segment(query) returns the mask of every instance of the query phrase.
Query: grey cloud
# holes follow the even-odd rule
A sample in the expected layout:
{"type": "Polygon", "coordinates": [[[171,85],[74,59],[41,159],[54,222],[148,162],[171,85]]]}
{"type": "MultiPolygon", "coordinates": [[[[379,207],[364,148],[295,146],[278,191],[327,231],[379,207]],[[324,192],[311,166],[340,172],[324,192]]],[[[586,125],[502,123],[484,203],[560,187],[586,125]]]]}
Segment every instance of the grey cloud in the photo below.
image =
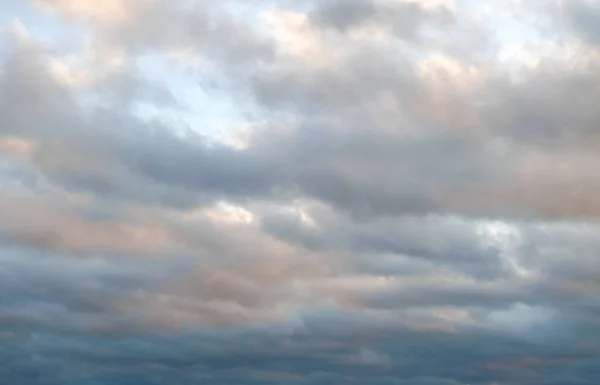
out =
{"type": "MultiPolygon", "coordinates": [[[[111,340],[91,338],[77,341],[69,338],[50,338],[42,335],[30,339],[25,346],[29,351],[37,353],[39,362],[45,362],[56,368],[68,361],[75,367],[87,367],[86,374],[100,383],[107,383],[116,379],[154,377],[159,384],[168,375],[173,375],[183,383],[209,383],[213,381],[234,381],[242,376],[250,383],[276,383],[283,380],[301,384],[332,383],[342,379],[352,379],[380,384],[489,384],[490,378],[509,383],[527,383],[536,384],[556,376],[564,379],[581,374],[595,361],[590,353],[567,346],[559,353],[549,353],[545,346],[473,332],[450,334],[431,332],[416,332],[396,327],[385,330],[352,326],[336,330],[334,319],[314,319],[321,324],[320,329],[280,331],[275,328],[268,330],[225,332],[194,331],[165,335],[149,335],[111,340]],[[386,366],[358,365],[350,359],[365,346],[391,355],[397,358],[386,366]],[[577,360],[582,364],[573,365],[577,360]]],[[[21,367],[15,365],[22,349],[8,356],[14,376],[24,375],[35,363],[21,357],[21,367]]],[[[347,316],[340,326],[348,325],[347,316]]],[[[583,376],[580,383],[589,384],[583,376]]],[[[57,375],[46,369],[45,374],[57,375]]]]}
{"type": "Polygon", "coordinates": [[[184,139],[177,137],[161,124],[145,124],[119,110],[97,108],[87,112],[71,98],[67,91],[53,80],[42,65],[39,51],[32,47],[17,47],[15,54],[8,59],[2,79],[2,91],[4,122],[2,128],[3,134],[20,136],[40,144],[33,156],[34,162],[49,176],[59,183],[76,190],[90,191],[109,198],[146,201],[177,207],[191,207],[211,198],[198,189],[213,193],[226,190],[236,195],[267,193],[269,186],[269,176],[262,172],[267,165],[259,160],[246,159],[230,149],[219,147],[211,149],[205,141],[193,134],[184,139]]]}
{"type": "MultiPolygon", "coordinates": [[[[600,326],[597,275],[598,233],[595,165],[596,66],[544,58],[537,67],[509,73],[467,35],[483,33],[466,8],[430,10],[416,4],[376,1],[277,3],[276,10],[310,11],[303,20],[333,58],[312,58],[286,53],[274,36],[263,36],[257,18],[240,17],[240,2],[215,5],[199,1],[189,8],[164,1],[114,3],[125,7],[123,15],[103,15],[68,0],[44,3],[91,34],[93,42],[128,54],[126,69],[74,91],[47,72],[48,51],[30,41],[10,45],[0,73],[0,148],[4,166],[0,176],[0,381],[18,384],[290,384],[490,385],[595,384],[600,326]],[[202,54],[233,87],[240,109],[249,107],[264,124],[250,134],[247,146],[238,150],[168,124],[138,120],[129,109],[139,100],[176,108],[170,94],[138,74],[134,60],[143,54],[171,53],[188,47],[202,54]],[[249,211],[243,219],[219,210],[218,202],[238,205],[249,211]],[[365,25],[378,26],[384,35],[379,41],[358,33],[365,25]],[[99,99],[104,106],[82,103],[80,91],[99,99]]],[[[591,43],[593,5],[578,3],[574,28],[591,43]]]]}
{"type": "Polygon", "coordinates": [[[123,71],[110,74],[94,85],[98,94],[102,96],[104,100],[114,103],[113,107],[122,107],[132,102],[147,102],[164,107],[171,107],[177,109],[181,109],[171,91],[159,84],[154,84],[147,80],[138,78],[133,74],[123,71]]]}
{"type": "MultiPolygon", "coordinates": [[[[164,275],[173,274],[166,271],[161,272],[155,267],[145,264],[146,271],[136,270],[132,263],[128,268],[125,263],[116,264],[99,260],[90,260],[84,261],[47,252],[43,253],[29,249],[3,246],[2,251],[3,268],[1,274],[0,290],[3,294],[0,321],[3,330],[8,330],[21,337],[35,333],[109,333],[123,334],[144,328],[140,320],[123,315],[119,307],[119,302],[134,294],[136,290],[151,290],[164,275]],[[66,271],[64,265],[70,266],[66,271]]],[[[175,265],[167,268],[172,270],[175,265]]]]}
{"type": "Polygon", "coordinates": [[[448,9],[436,7],[432,10],[424,9],[419,3],[403,2],[390,2],[374,0],[353,0],[349,1],[329,0],[322,2],[317,2],[311,16],[316,25],[327,27],[329,26],[343,32],[362,27],[363,25],[389,28],[398,36],[404,39],[419,39],[418,33],[421,25],[433,24],[437,26],[452,22],[452,16],[448,9]]]}
{"type": "Polygon", "coordinates": [[[599,118],[591,103],[600,90],[596,77],[597,62],[592,61],[587,63],[583,56],[580,63],[574,62],[566,65],[550,61],[540,63],[539,68],[527,74],[527,82],[513,83],[505,79],[499,82],[491,82],[482,100],[482,121],[484,129],[488,129],[494,134],[504,136],[522,143],[531,144],[550,151],[558,147],[567,146],[586,147],[586,145],[597,140],[594,123],[599,118]]]}
{"type": "Polygon", "coordinates": [[[329,1],[319,8],[312,14],[318,23],[326,24],[330,24],[342,31],[361,24],[367,20],[373,17],[377,14],[377,8],[375,2],[371,1],[354,0],[345,2],[341,1],[329,1]]]}
{"type": "MultiPolygon", "coordinates": [[[[353,117],[357,125],[370,123],[368,113],[370,108],[387,97],[398,103],[407,102],[418,95],[419,84],[415,77],[414,64],[402,57],[390,57],[379,55],[378,51],[368,46],[350,44],[349,58],[340,66],[312,69],[303,65],[289,69],[285,67],[257,71],[248,81],[250,88],[257,101],[268,108],[288,109],[310,117],[314,115],[317,122],[338,114],[342,117],[348,117],[344,122],[352,122],[353,117]]],[[[407,119],[401,114],[397,114],[401,124],[407,119]]],[[[333,48],[342,50],[348,46],[342,46],[333,48]]]]}
{"type": "MultiPolygon", "coordinates": [[[[543,60],[536,69],[523,72],[524,82],[514,82],[507,73],[485,79],[472,94],[462,95],[448,91],[448,97],[442,101],[450,111],[439,120],[435,113],[438,107],[430,97],[427,82],[417,82],[411,68],[401,64],[386,72],[386,52],[377,51],[366,57],[380,62],[376,67],[365,66],[347,77],[344,72],[359,68],[361,61],[350,59],[342,69],[335,67],[329,72],[320,69],[307,73],[302,69],[281,75],[277,73],[261,75],[267,81],[256,80],[253,85],[259,101],[268,108],[291,112],[306,125],[321,125],[322,129],[309,129],[303,126],[285,140],[289,146],[303,146],[286,151],[285,155],[298,154],[320,165],[305,175],[299,175],[298,186],[310,194],[355,212],[370,211],[378,213],[403,212],[410,209],[425,212],[446,212],[474,215],[541,217],[596,217],[598,209],[595,199],[595,177],[586,172],[597,166],[598,160],[594,157],[596,109],[592,106],[598,92],[595,61],[575,65],[543,60]],[[398,109],[388,117],[378,109],[372,116],[372,102],[391,95],[398,109]],[[341,123],[341,134],[331,135],[329,126],[341,123]],[[358,181],[352,177],[353,168],[364,180],[358,181]],[[418,139],[406,138],[416,131],[422,136],[418,139]],[[339,164],[345,164],[347,171],[341,172],[339,164]],[[368,151],[376,155],[364,158],[368,151]],[[322,151],[320,158],[313,152],[322,151]],[[328,168],[334,162],[336,169],[328,168]]],[[[304,160],[294,164],[310,165],[304,160]]]]}
{"type": "Polygon", "coordinates": [[[310,228],[303,224],[297,215],[266,214],[262,219],[263,227],[269,232],[289,242],[294,242],[310,249],[328,249],[354,252],[357,258],[354,262],[365,272],[379,271],[383,275],[403,274],[403,270],[411,271],[422,263],[421,269],[427,270],[427,264],[454,269],[481,277],[495,277],[510,274],[511,269],[501,258],[501,247],[485,244],[478,233],[477,225],[458,219],[451,219],[439,217],[419,218],[415,217],[393,218],[384,218],[369,221],[363,220],[355,222],[348,218],[322,217],[315,216],[316,228],[310,228]]]}
{"type": "Polygon", "coordinates": [[[446,211],[440,198],[447,194],[467,188],[471,185],[486,186],[504,178],[500,155],[483,143],[452,134],[426,135],[416,138],[407,138],[399,133],[379,133],[361,129],[346,131],[325,127],[299,127],[292,135],[277,137],[273,135],[267,140],[267,150],[277,149],[272,162],[289,168],[287,176],[292,185],[305,194],[321,199],[360,216],[387,214],[413,214],[442,212],[446,211]]]}
{"type": "Polygon", "coordinates": [[[74,19],[95,32],[94,36],[97,44],[121,48],[135,56],[156,50],[177,51],[191,49],[212,59],[217,59],[224,65],[235,67],[247,65],[256,60],[267,59],[274,54],[270,42],[245,23],[241,22],[223,9],[208,2],[160,1],[143,1],[137,0],[125,2],[118,1],[96,9],[84,6],[78,7],[67,1],[58,1],[38,0],[37,3],[68,19],[74,19]]]}
{"type": "Polygon", "coordinates": [[[306,211],[311,223],[307,223],[297,214],[262,209],[257,211],[265,230],[287,241],[311,250],[334,250],[345,255],[344,263],[349,273],[384,276],[391,280],[388,286],[363,297],[359,290],[345,289],[332,289],[338,298],[380,308],[403,308],[415,306],[440,306],[452,304],[469,307],[489,306],[502,308],[518,301],[533,305],[541,304],[558,308],[576,306],[577,298],[582,298],[597,286],[593,277],[597,275],[592,258],[598,248],[594,235],[597,225],[577,223],[538,223],[514,222],[510,230],[494,230],[494,225],[456,218],[437,217],[421,218],[385,218],[355,221],[316,209],[306,211]],[[482,226],[493,233],[484,234],[482,226]],[[449,270],[459,274],[451,278],[449,270]],[[465,280],[463,275],[474,277],[465,280]]]}
{"type": "Polygon", "coordinates": [[[568,19],[569,24],[580,34],[583,39],[595,45],[600,43],[600,28],[598,27],[600,20],[600,8],[595,2],[587,0],[570,0],[565,3],[564,7],[565,15],[568,19]]]}
{"type": "MultiPolygon", "coordinates": [[[[308,118],[289,133],[282,135],[272,131],[256,131],[248,149],[236,150],[219,145],[210,145],[201,138],[174,136],[164,126],[143,124],[125,114],[101,109],[83,114],[63,89],[33,65],[33,77],[26,72],[32,64],[17,65],[17,61],[29,61],[27,51],[18,54],[9,65],[6,90],[36,103],[26,121],[19,117],[17,108],[6,109],[9,133],[27,133],[37,139],[58,131],[69,136],[69,142],[58,144],[51,138],[45,138],[53,145],[41,147],[37,160],[43,168],[59,182],[70,187],[94,191],[105,196],[154,202],[169,206],[188,207],[213,201],[215,196],[241,200],[256,197],[301,194],[313,196],[357,215],[441,213],[459,213],[471,215],[532,216],[596,215],[593,186],[583,186],[564,173],[551,173],[552,166],[527,174],[530,153],[527,148],[505,141],[504,148],[494,141],[494,136],[538,144],[549,165],[560,162],[561,155],[547,146],[564,139],[566,121],[578,127],[572,131],[583,142],[593,134],[589,128],[595,116],[585,104],[574,105],[575,96],[558,108],[552,107],[564,99],[560,91],[571,87],[574,96],[584,83],[583,93],[592,100],[594,84],[586,73],[563,79],[554,69],[549,76],[557,82],[541,82],[546,76],[534,72],[530,79],[540,82],[541,90],[517,92],[522,87],[508,83],[498,87],[492,82],[483,102],[488,102],[475,119],[483,126],[460,126],[449,132],[438,125],[406,110],[404,120],[385,122],[376,129],[371,129],[376,122],[364,104],[389,92],[408,103],[419,95],[424,85],[409,71],[393,67],[391,58],[383,66],[374,61],[378,53],[359,55],[360,60],[347,62],[348,74],[332,72],[307,72],[290,84],[284,79],[294,79],[293,73],[280,78],[278,73],[265,72],[262,79],[273,84],[273,105],[263,97],[264,106],[276,107],[275,97],[292,104],[295,115],[317,111],[318,119],[308,118]],[[337,128],[328,121],[349,111],[347,128],[337,128]],[[544,120],[546,116],[552,117],[551,124],[545,124],[544,120]],[[517,128],[530,127],[525,133],[517,128]]],[[[260,96],[264,87],[256,84],[252,86],[260,96]]]]}
{"type": "MultiPolygon", "coordinates": [[[[48,175],[67,187],[92,191],[104,196],[184,207],[209,201],[214,194],[234,198],[269,196],[276,190],[285,191],[297,186],[300,191],[329,201],[358,213],[435,210],[436,201],[429,195],[441,182],[481,177],[491,170],[482,167],[484,154],[472,144],[451,136],[404,141],[400,137],[363,132],[359,135],[351,132],[339,134],[330,129],[298,129],[290,136],[258,138],[257,145],[247,150],[235,150],[218,145],[211,146],[193,134],[183,139],[172,134],[160,125],[145,125],[125,114],[99,109],[85,114],[48,76],[31,84],[24,65],[5,76],[6,81],[24,83],[13,86],[37,94],[37,100],[23,96],[35,104],[24,122],[18,109],[7,110],[6,134],[26,135],[41,144],[33,159],[48,175]],[[391,180],[398,183],[382,189],[375,185],[380,178],[394,170],[396,162],[406,163],[410,168],[391,180]],[[439,163],[427,155],[431,150],[454,158],[454,166],[443,170],[434,166],[439,163]],[[340,170],[331,163],[343,163],[346,170],[340,170]],[[430,174],[428,181],[419,179],[425,172],[430,174]],[[371,175],[365,181],[365,166],[371,175]],[[473,161],[470,156],[475,156],[483,160],[473,161]],[[57,137],[49,137],[51,133],[61,134],[57,137]],[[364,163],[368,158],[373,164],[364,163]],[[400,176],[407,178],[401,183],[400,176]]],[[[6,87],[6,98],[12,97],[10,87],[6,87]]],[[[16,60],[27,61],[29,56],[17,56],[16,60]]],[[[39,60],[27,51],[18,55],[32,55],[32,61],[39,60]]]]}

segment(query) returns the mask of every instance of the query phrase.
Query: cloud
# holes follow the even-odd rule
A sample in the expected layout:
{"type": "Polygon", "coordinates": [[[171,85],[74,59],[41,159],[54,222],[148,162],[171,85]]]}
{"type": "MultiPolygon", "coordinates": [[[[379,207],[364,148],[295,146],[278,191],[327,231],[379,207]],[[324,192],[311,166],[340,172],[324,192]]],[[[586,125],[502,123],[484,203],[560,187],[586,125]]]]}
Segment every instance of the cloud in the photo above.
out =
{"type": "Polygon", "coordinates": [[[597,44],[600,31],[599,31],[596,23],[600,14],[600,10],[594,2],[585,0],[575,0],[565,2],[564,9],[568,22],[583,39],[588,41],[593,44],[597,44]]]}
{"type": "Polygon", "coordinates": [[[376,28],[389,27],[397,36],[410,39],[417,37],[419,27],[422,22],[434,22],[450,21],[450,14],[444,4],[435,7],[426,7],[426,2],[417,2],[362,0],[343,1],[331,0],[317,6],[311,15],[316,25],[331,27],[343,32],[366,26],[376,28]]]}
{"type": "Polygon", "coordinates": [[[150,0],[91,2],[34,0],[10,9],[20,21],[3,30],[0,64],[0,378],[19,384],[307,384],[359,383],[401,385],[595,384],[598,361],[598,220],[597,133],[598,62],[593,3],[573,0],[560,9],[554,5],[387,0],[246,2],[229,0],[218,3],[150,0]],[[235,119],[198,116],[178,96],[196,103],[196,94],[230,100],[235,119]],[[526,48],[533,60],[510,54],[526,48]]]}

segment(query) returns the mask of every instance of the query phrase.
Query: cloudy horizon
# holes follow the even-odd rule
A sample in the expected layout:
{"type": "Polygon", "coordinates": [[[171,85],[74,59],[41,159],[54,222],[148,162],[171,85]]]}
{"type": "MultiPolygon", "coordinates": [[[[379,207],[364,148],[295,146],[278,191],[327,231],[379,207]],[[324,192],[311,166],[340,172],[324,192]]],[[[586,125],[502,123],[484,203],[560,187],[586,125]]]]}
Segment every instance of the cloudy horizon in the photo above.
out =
{"type": "Polygon", "coordinates": [[[424,385],[593,385],[600,371],[600,108],[600,1],[585,0],[0,0],[0,385],[325,384],[424,385]]]}

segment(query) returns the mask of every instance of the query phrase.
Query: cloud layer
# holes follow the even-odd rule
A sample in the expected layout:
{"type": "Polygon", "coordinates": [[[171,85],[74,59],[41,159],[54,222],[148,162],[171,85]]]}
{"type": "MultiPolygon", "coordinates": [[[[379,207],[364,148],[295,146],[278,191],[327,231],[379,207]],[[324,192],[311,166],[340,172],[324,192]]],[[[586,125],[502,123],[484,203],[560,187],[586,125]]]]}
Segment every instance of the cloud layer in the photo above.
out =
{"type": "Polygon", "coordinates": [[[99,2],[68,0],[0,1],[1,21],[0,65],[0,383],[25,385],[84,384],[265,384],[508,385],[595,384],[600,363],[600,301],[600,240],[599,114],[596,102],[600,97],[600,6],[594,1],[342,0],[219,1],[114,0],[99,2]]]}

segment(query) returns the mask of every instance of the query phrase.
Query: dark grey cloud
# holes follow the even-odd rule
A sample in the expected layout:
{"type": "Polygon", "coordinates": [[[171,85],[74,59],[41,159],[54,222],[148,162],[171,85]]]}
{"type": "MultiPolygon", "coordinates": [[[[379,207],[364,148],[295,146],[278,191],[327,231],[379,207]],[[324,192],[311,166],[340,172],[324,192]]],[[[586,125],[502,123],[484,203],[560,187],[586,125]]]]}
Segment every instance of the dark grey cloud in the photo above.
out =
{"type": "Polygon", "coordinates": [[[276,328],[248,331],[191,331],[168,334],[141,335],[134,337],[114,339],[96,338],[75,339],[66,336],[54,337],[39,335],[20,345],[9,340],[8,347],[19,347],[13,353],[3,354],[7,369],[12,371],[12,378],[23,379],[31,383],[61,381],[61,375],[80,373],[68,378],[100,384],[128,380],[161,383],[168,378],[176,378],[183,383],[209,383],[213,381],[234,381],[242,378],[249,383],[273,384],[285,381],[301,384],[326,384],[349,380],[386,384],[490,384],[490,378],[508,383],[527,383],[536,384],[556,376],[564,381],[575,378],[581,384],[591,384],[593,379],[587,380],[581,376],[594,362],[594,352],[563,345],[560,352],[548,350],[548,345],[503,338],[474,331],[464,331],[454,334],[434,332],[417,332],[395,327],[364,327],[347,315],[339,315],[343,318],[327,317],[307,318],[305,329],[280,330],[276,328]],[[364,358],[370,355],[389,356],[396,359],[377,364],[364,358]],[[32,371],[49,376],[43,379],[27,378],[32,371]],[[63,367],[68,362],[71,368],[87,368],[75,372],[63,367]],[[37,358],[33,362],[25,357],[34,352],[37,358]]]}

